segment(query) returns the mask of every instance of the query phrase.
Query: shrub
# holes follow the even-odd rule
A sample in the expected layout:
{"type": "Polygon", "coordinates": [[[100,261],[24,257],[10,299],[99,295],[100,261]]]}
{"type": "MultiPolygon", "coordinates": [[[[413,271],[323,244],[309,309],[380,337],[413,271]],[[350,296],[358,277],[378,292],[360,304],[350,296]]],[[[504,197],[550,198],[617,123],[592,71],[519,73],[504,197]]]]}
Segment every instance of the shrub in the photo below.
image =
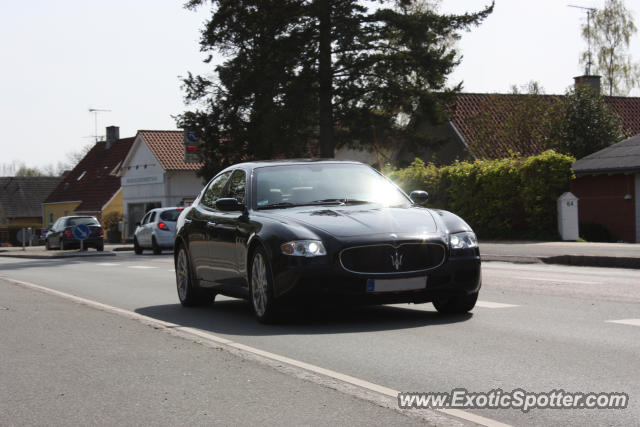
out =
{"type": "Polygon", "coordinates": [[[548,151],[536,156],[525,158],[515,156],[497,160],[478,160],[474,162],[457,162],[452,165],[440,168],[417,159],[407,168],[393,171],[388,174],[397,184],[407,192],[418,189],[426,190],[430,195],[429,206],[450,210],[465,219],[482,238],[557,238],[557,224],[556,201],[563,192],[568,190],[570,180],[574,177],[571,170],[572,157],[548,151]]]}
{"type": "Polygon", "coordinates": [[[118,230],[118,223],[122,220],[123,216],[119,212],[113,211],[106,214],[102,217],[102,225],[105,230],[116,231],[118,230]]]}

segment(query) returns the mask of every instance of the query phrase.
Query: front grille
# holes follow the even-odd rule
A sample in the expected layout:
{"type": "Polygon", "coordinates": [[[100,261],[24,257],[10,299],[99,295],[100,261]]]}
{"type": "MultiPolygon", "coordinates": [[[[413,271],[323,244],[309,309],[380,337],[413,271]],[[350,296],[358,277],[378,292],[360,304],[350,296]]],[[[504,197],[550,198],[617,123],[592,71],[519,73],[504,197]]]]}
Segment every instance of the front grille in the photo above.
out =
{"type": "Polygon", "coordinates": [[[386,244],[362,246],[344,249],[340,254],[340,261],[343,268],[348,271],[365,274],[383,274],[417,272],[432,269],[442,264],[445,256],[445,248],[442,244],[432,243],[406,243],[398,246],[386,244]]]}

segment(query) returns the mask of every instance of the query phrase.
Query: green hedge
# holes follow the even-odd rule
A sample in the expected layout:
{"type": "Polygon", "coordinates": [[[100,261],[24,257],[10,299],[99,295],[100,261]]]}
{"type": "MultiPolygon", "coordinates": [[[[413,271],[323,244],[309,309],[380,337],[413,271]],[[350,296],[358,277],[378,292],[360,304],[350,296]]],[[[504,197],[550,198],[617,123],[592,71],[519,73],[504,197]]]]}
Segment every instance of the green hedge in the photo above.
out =
{"type": "Polygon", "coordinates": [[[495,160],[478,160],[474,162],[457,162],[452,165],[439,168],[416,158],[409,168],[387,171],[390,177],[407,192],[418,189],[426,190],[430,195],[430,200],[427,206],[449,210],[464,218],[474,229],[481,238],[533,238],[542,239],[557,238],[557,224],[556,201],[561,194],[569,189],[569,182],[574,177],[570,167],[575,158],[551,151],[547,151],[539,155],[526,158],[518,157],[495,160]]]}

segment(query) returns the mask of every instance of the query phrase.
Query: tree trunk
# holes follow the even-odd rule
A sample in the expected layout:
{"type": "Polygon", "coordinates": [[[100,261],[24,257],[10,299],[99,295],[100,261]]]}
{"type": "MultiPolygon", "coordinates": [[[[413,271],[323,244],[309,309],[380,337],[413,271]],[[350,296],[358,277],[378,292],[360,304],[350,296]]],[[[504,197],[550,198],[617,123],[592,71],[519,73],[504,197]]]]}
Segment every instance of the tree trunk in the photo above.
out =
{"type": "Polygon", "coordinates": [[[331,17],[329,0],[318,0],[319,30],[320,34],[319,47],[319,110],[320,140],[321,156],[325,158],[333,158],[335,146],[333,124],[332,95],[333,91],[332,84],[331,36],[331,17]]]}

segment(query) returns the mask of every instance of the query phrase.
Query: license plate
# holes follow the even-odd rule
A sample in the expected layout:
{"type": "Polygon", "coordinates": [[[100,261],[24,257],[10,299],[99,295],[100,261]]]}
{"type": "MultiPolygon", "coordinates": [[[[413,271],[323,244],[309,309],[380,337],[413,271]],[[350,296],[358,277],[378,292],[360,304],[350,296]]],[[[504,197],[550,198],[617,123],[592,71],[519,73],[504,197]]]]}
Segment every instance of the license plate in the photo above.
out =
{"type": "Polygon", "coordinates": [[[421,277],[416,277],[396,279],[367,279],[367,292],[375,293],[376,292],[389,292],[404,291],[426,289],[427,277],[425,276],[419,276],[421,277]]]}

